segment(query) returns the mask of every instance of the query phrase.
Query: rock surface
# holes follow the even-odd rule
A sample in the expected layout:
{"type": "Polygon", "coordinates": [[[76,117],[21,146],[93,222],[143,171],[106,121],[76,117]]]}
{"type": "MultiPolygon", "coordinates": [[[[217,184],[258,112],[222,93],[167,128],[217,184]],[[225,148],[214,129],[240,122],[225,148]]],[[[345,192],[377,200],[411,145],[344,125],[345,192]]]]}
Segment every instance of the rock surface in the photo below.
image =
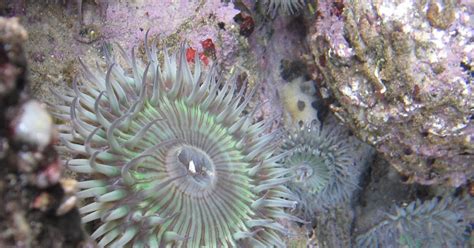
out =
{"type": "Polygon", "coordinates": [[[75,180],[61,178],[62,167],[54,148],[55,134],[52,119],[41,102],[31,99],[28,93],[28,83],[26,61],[23,51],[23,47],[27,37],[27,32],[19,23],[17,18],[6,18],[0,17],[0,203],[0,247],[86,247],[90,245],[82,228],[79,214],[76,207],[75,186],[75,180]]]}
{"type": "Polygon", "coordinates": [[[344,122],[348,124],[358,137],[372,145],[400,172],[408,178],[408,182],[415,182],[423,184],[445,184],[458,187],[474,176],[474,134],[473,115],[474,99],[472,91],[473,60],[474,48],[473,43],[472,18],[474,6],[466,1],[414,1],[408,0],[386,1],[341,1],[326,0],[318,2],[317,18],[310,30],[309,41],[318,68],[324,76],[323,87],[337,101],[330,106],[332,111],[344,122]]]}

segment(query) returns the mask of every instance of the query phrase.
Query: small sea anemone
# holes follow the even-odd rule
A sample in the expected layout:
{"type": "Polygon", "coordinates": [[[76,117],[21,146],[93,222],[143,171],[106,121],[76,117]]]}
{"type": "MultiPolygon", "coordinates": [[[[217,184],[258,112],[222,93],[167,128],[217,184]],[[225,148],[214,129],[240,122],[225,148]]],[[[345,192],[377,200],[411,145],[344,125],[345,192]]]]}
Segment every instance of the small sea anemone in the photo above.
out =
{"type": "Polygon", "coordinates": [[[280,11],[280,13],[287,14],[295,14],[299,12],[304,6],[304,0],[263,0],[263,4],[267,8],[269,13],[276,14],[277,11],[280,11]]]}
{"type": "Polygon", "coordinates": [[[70,92],[63,95],[56,93],[66,104],[54,107],[57,116],[71,125],[59,125],[61,143],[58,148],[74,156],[66,163],[72,171],[89,175],[90,179],[77,183],[82,190],[77,195],[89,204],[80,209],[84,224],[94,220],[92,238],[99,240],[99,246],[120,247],[124,246],[143,247],[157,247],[172,243],[179,247],[226,247],[240,245],[266,247],[285,245],[280,236],[289,232],[276,220],[282,219],[299,220],[285,212],[284,208],[295,208],[297,198],[285,185],[288,181],[288,170],[278,163],[282,156],[273,154],[278,145],[275,141],[277,134],[265,132],[270,123],[260,121],[253,124],[252,113],[242,114],[258,87],[246,95],[243,85],[239,90],[235,77],[225,80],[217,74],[216,69],[204,70],[197,56],[193,67],[187,62],[184,45],[176,54],[163,53],[163,63],[159,62],[156,46],[149,46],[145,40],[145,49],[148,60],[146,66],[137,60],[133,51],[130,57],[121,47],[121,55],[125,62],[125,68],[121,67],[110,54],[106,54],[107,70],[104,74],[99,66],[94,71],[83,64],[81,85],[74,81],[70,92]]]}
{"type": "Polygon", "coordinates": [[[323,125],[316,120],[311,123],[305,125],[293,133],[289,135],[287,140],[283,143],[282,149],[287,155],[284,161],[286,167],[290,168],[293,174],[293,178],[289,184],[289,187],[298,194],[302,202],[302,207],[306,217],[311,217],[315,211],[334,206],[348,199],[350,195],[357,187],[357,183],[360,173],[355,164],[355,151],[353,138],[348,135],[341,126],[333,121],[323,125]]]}
{"type": "Polygon", "coordinates": [[[387,214],[387,218],[376,225],[364,234],[357,236],[356,241],[357,247],[396,247],[393,245],[398,244],[402,247],[464,247],[463,245],[467,240],[463,237],[468,223],[468,219],[472,217],[473,212],[472,207],[473,202],[470,196],[460,198],[456,198],[449,196],[437,197],[423,202],[418,199],[412,202],[405,207],[395,206],[395,214],[387,214]]]}

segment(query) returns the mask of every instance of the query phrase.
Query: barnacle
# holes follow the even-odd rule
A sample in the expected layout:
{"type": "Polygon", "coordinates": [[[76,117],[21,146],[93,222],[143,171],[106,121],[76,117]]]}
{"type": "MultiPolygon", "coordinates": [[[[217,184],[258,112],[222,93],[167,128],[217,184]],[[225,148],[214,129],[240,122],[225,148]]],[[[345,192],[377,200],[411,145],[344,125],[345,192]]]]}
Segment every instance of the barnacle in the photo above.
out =
{"type": "Polygon", "coordinates": [[[357,188],[357,183],[360,173],[355,164],[354,141],[345,133],[344,129],[333,121],[329,121],[323,125],[318,121],[314,121],[289,134],[281,149],[287,153],[284,163],[292,172],[293,176],[289,184],[290,188],[299,195],[304,213],[307,217],[311,217],[315,211],[334,206],[348,199],[352,191],[357,188]]]}
{"type": "Polygon", "coordinates": [[[289,14],[294,14],[304,7],[304,0],[263,0],[264,5],[267,7],[269,13],[277,14],[275,13],[278,11],[282,12],[280,13],[289,14]]]}
{"type": "Polygon", "coordinates": [[[176,54],[169,55],[165,50],[161,64],[155,46],[149,46],[145,40],[145,51],[148,58],[146,65],[136,59],[134,52],[130,56],[119,47],[124,62],[124,69],[110,54],[106,55],[107,73],[101,72],[101,68],[91,69],[83,64],[81,84],[73,82],[72,90],[64,95],[55,94],[66,103],[54,107],[57,116],[71,125],[59,125],[61,143],[58,148],[74,155],[67,163],[72,171],[90,175],[89,179],[77,183],[81,190],[77,195],[89,203],[80,209],[84,223],[93,222],[98,226],[92,234],[93,238],[99,240],[99,246],[111,246],[156,247],[172,243],[180,247],[226,247],[240,245],[268,247],[285,245],[280,237],[288,232],[277,219],[299,220],[284,211],[285,208],[295,208],[297,197],[284,185],[289,179],[287,169],[278,163],[282,156],[273,153],[278,146],[274,141],[278,136],[274,133],[265,132],[270,123],[261,121],[254,123],[252,119],[252,110],[248,115],[243,113],[257,87],[247,95],[244,86],[237,90],[236,77],[225,80],[219,76],[215,67],[205,71],[197,57],[193,66],[187,62],[184,45],[176,54]]]}
{"type": "Polygon", "coordinates": [[[386,219],[382,221],[365,233],[359,235],[356,239],[356,243],[357,247],[393,247],[395,243],[405,247],[463,247],[464,240],[463,235],[467,225],[467,218],[472,217],[472,200],[469,196],[461,198],[454,198],[449,195],[444,197],[437,197],[423,202],[419,199],[410,203],[405,207],[395,206],[395,213],[387,215],[386,219]],[[462,214],[469,210],[469,214],[462,214]]]}

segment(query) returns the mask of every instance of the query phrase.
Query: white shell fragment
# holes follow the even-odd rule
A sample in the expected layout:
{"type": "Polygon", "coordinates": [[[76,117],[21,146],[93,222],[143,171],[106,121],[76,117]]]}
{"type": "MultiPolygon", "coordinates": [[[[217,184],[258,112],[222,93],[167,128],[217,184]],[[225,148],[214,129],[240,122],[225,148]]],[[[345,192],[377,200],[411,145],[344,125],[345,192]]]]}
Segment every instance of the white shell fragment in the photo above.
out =
{"type": "Polygon", "coordinates": [[[22,109],[20,114],[14,122],[15,139],[30,144],[38,146],[40,150],[46,146],[52,141],[53,131],[53,122],[51,117],[41,103],[35,100],[30,100],[23,105],[22,109]]]}

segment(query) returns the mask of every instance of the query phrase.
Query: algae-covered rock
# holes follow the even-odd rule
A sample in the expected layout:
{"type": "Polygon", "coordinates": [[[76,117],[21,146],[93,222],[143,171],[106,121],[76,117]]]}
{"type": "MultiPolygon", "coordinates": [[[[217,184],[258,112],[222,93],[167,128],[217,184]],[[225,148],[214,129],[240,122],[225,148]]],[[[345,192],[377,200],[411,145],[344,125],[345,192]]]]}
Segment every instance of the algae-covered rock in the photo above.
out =
{"type": "Polygon", "coordinates": [[[408,181],[429,184],[445,183],[454,186],[458,186],[474,175],[474,144],[473,140],[474,126],[472,122],[474,102],[472,91],[473,40],[474,36],[472,29],[474,6],[466,1],[424,1],[408,0],[386,1],[319,1],[316,20],[309,36],[311,47],[317,66],[325,78],[321,89],[329,91],[336,101],[329,107],[344,122],[348,124],[358,137],[375,146],[408,181]]]}

